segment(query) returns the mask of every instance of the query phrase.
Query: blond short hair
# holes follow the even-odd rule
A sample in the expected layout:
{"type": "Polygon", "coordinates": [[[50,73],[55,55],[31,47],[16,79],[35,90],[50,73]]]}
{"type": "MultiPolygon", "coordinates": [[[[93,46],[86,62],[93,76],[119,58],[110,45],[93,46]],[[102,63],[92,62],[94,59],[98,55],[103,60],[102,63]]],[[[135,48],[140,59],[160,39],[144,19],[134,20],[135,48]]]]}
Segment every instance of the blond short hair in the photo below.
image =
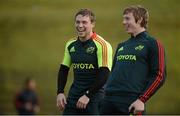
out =
{"type": "Polygon", "coordinates": [[[142,18],[142,21],[140,25],[141,25],[141,27],[147,28],[148,21],[149,17],[149,13],[148,13],[147,9],[146,9],[139,5],[135,6],[131,6],[124,9],[123,16],[125,14],[132,13],[134,17],[136,22],[142,18]]]}
{"type": "Polygon", "coordinates": [[[92,23],[95,22],[96,18],[95,19],[95,15],[91,10],[87,9],[81,9],[76,13],[75,18],[79,15],[85,16],[89,16],[90,19],[92,23]]]}

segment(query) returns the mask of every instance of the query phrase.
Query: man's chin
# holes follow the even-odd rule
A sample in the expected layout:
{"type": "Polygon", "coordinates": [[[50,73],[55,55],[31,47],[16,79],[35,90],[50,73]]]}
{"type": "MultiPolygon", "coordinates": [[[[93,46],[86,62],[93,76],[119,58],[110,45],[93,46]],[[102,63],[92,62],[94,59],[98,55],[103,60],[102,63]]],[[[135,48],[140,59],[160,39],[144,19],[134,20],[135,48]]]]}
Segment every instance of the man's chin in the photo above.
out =
{"type": "Polygon", "coordinates": [[[78,36],[83,38],[85,35],[84,33],[78,32],[78,36]]]}
{"type": "Polygon", "coordinates": [[[78,33],[78,37],[83,38],[85,37],[85,35],[79,34],[78,33]]]}
{"type": "Polygon", "coordinates": [[[132,34],[133,33],[129,30],[125,30],[128,34],[132,34]]]}

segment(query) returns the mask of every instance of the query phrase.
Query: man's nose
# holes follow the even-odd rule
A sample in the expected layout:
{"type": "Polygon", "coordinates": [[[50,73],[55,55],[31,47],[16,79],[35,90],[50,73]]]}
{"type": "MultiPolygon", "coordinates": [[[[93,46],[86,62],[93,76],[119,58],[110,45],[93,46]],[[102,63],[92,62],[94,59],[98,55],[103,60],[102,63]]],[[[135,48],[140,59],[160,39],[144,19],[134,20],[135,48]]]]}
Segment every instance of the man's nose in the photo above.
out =
{"type": "Polygon", "coordinates": [[[80,22],[78,26],[80,27],[83,27],[83,24],[81,23],[80,22]]]}
{"type": "Polygon", "coordinates": [[[126,23],[125,19],[124,21],[123,19],[122,24],[125,25],[126,23]]]}

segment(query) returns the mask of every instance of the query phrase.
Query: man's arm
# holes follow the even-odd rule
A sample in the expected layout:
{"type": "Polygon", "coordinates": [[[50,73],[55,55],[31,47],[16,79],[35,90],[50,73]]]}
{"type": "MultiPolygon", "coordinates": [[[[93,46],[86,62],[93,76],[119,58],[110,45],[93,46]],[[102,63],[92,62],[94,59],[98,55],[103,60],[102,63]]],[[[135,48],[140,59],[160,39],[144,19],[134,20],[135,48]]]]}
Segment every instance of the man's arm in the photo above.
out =
{"type": "Polygon", "coordinates": [[[102,88],[106,81],[109,75],[112,65],[112,48],[110,44],[104,42],[104,44],[103,45],[98,43],[96,43],[97,49],[98,49],[97,52],[98,65],[99,67],[96,79],[94,83],[89,90],[87,90],[85,94],[79,98],[79,99],[76,105],[77,107],[78,108],[85,109],[88,103],[91,98],[92,97],[98,92],[100,88],[102,88]]]}
{"type": "Polygon", "coordinates": [[[89,97],[89,98],[91,97],[98,92],[99,89],[102,88],[102,87],[105,83],[109,75],[112,65],[112,48],[110,44],[106,42],[106,44],[104,41],[104,44],[100,46],[97,45],[98,50],[97,51],[97,56],[99,69],[98,70],[97,77],[94,84],[93,84],[89,90],[87,90],[85,95],[89,97]]]}
{"type": "Polygon", "coordinates": [[[58,79],[57,84],[58,86],[57,95],[60,93],[64,93],[64,89],[67,81],[68,71],[69,71],[69,67],[66,66],[62,64],[61,63],[58,75],[58,79]]]}
{"type": "Polygon", "coordinates": [[[33,106],[33,110],[36,114],[37,113],[40,111],[40,99],[38,94],[36,94],[35,99],[35,105],[33,106]]]}
{"type": "Polygon", "coordinates": [[[164,48],[163,47],[159,41],[155,41],[150,45],[151,47],[149,58],[150,62],[149,61],[150,67],[150,73],[149,77],[147,81],[147,85],[144,91],[143,92],[136,101],[135,101],[130,105],[129,110],[130,112],[133,108],[134,111],[132,112],[135,114],[143,113],[141,112],[144,111],[144,103],[162,86],[165,80],[166,74],[165,56],[164,48]]]}
{"type": "Polygon", "coordinates": [[[150,60],[149,65],[150,63],[150,74],[148,80],[147,85],[142,95],[140,95],[139,99],[143,102],[145,103],[163,84],[165,80],[166,74],[166,70],[165,57],[165,53],[164,49],[162,45],[159,41],[154,41],[151,46],[150,57],[149,55],[150,60]]]}
{"type": "Polygon", "coordinates": [[[21,92],[18,92],[15,96],[14,100],[15,106],[17,110],[22,109],[23,105],[24,105],[21,99],[21,92]]]}
{"type": "Polygon", "coordinates": [[[97,77],[95,81],[95,82],[90,89],[86,91],[85,95],[90,98],[98,92],[101,87],[102,89],[102,87],[105,83],[109,75],[110,71],[107,67],[100,67],[98,71],[97,77]]]}
{"type": "Polygon", "coordinates": [[[64,88],[66,84],[68,74],[69,68],[71,65],[71,58],[69,52],[68,47],[72,41],[68,41],[66,44],[64,55],[64,56],[61,66],[60,64],[60,68],[58,74],[57,86],[58,90],[57,89],[57,94],[62,93],[64,93],[64,88]]]}
{"type": "Polygon", "coordinates": [[[65,104],[67,104],[65,95],[64,94],[64,90],[67,80],[68,73],[69,69],[70,68],[66,66],[62,64],[61,64],[58,75],[58,81],[57,86],[58,84],[57,97],[57,107],[59,107],[61,111],[62,110],[65,108],[65,104]]]}
{"type": "Polygon", "coordinates": [[[102,89],[102,87],[105,83],[108,77],[110,71],[109,70],[107,67],[101,67],[101,69],[100,67],[97,75],[98,75],[96,78],[95,82],[91,87],[89,90],[87,90],[85,94],[79,98],[79,99],[76,105],[78,107],[76,108],[85,109],[91,98],[98,92],[101,87],[102,89]]]}
{"type": "Polygon", "coordinates": [[[69,68],[71,64],[71,59],[68,49],[68,47],[70,43],[69,41],[66,45],[65,50],[63,61],[61,65],[60,66],[59,72],[58,73],[57,86],[58,90],[57,88],[57,107],[59,107],[61,111],[62,110],[65,108],[65,104],[67,104],[65,95],[64,94],[64,90],[67,80],[67,79],[69,68]]]}

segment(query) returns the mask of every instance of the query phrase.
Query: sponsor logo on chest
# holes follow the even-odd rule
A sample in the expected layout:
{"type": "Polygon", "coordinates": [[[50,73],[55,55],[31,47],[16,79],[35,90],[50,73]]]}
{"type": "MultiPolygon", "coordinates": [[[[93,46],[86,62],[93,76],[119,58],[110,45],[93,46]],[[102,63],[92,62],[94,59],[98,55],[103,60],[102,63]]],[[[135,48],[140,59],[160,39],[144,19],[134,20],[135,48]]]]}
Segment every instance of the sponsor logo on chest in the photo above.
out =
{"type": "Polygon", "coordinates": [[[117,57],[117,61],[121,61],[125,60],[136,61],[136,55],[120,55],[118,56],[117,57]]]}
{"type": "Polygon", "coordinates": [[[92,65],[94,64],[82,63],[73,63],[73,68],[76,69],[93,69],[96,68],[92,65]]]}
{"type": "Polygon", "coordinates": [[[93,54],[95,50],[95,47],[89,47],[86,49],[86,53],[93,54]]]}

